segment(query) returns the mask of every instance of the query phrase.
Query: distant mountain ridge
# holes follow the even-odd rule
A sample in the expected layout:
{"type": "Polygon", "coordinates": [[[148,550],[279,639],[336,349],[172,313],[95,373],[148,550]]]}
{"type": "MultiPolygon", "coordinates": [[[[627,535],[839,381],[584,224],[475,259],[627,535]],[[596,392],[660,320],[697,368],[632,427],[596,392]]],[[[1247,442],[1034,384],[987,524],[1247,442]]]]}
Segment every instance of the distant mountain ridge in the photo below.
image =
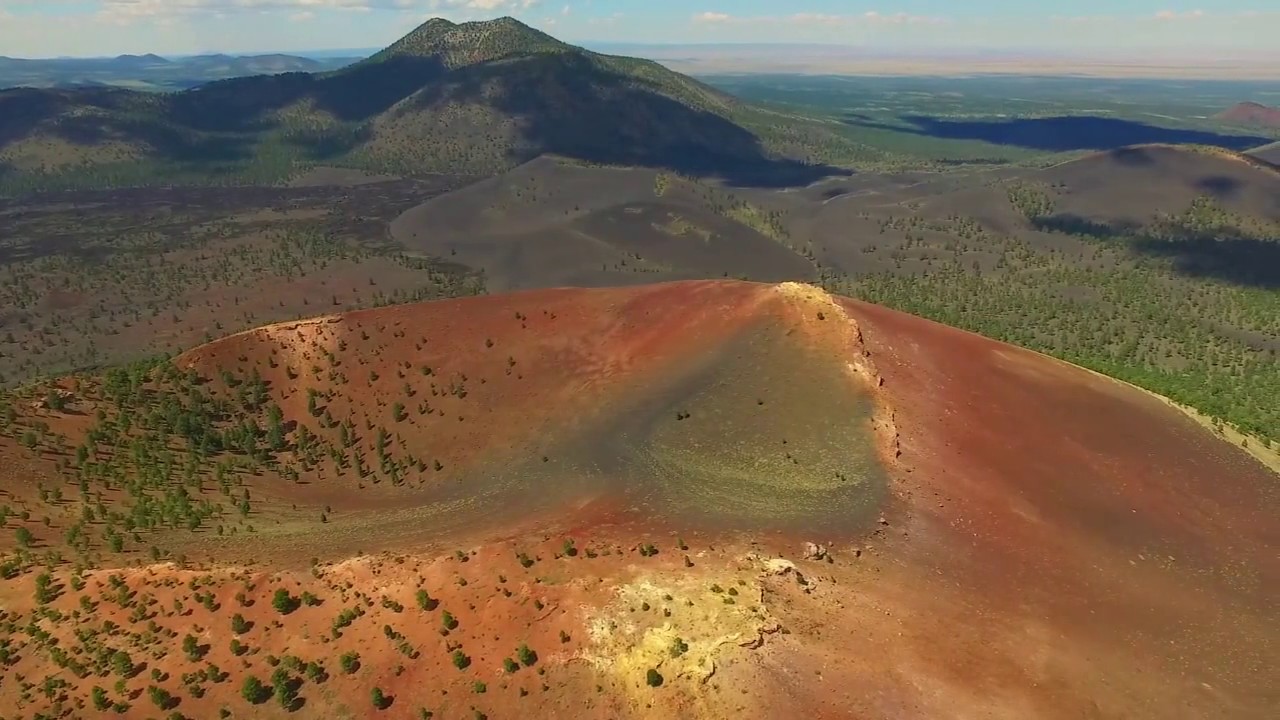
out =
{"type": "Polygon", "coordinates": [[[14,174],[118,173],[121,182],[213,170],[242,179],[276,180],[311,162],[347,165],[380,172],[490,175],[548,153],[590,163],[640,165],[772,183],[807,181],[832,171],[811,166],[821,152],[846,146],[851,154],[860,148],[823,125],[762,110],[650,61],[596,54],[565,43],[508,17],[490,21],[457,24],[439,19],[429,21],[383,50],[350,66],[325,72],[295,72],[275,55],[261,61],[280,74],[230,78],[172,94],[148,94],[115,89],[12,90],[0,92],[0,161],[14,174]]]}
{"type": "Polygon", "coordinates": [[[210,81],[248,75],[288,72],[317,72],[336,69],[359,59],[354,57],[336,57],[319,60],[293,55],[276,53],[245,55],[210,54],[167,58],[155,54],[135,55],[128,54],[104,58],[76,58],[30,59],[0,56],[0,87],[66,87],[82,85],[108,85],[160,91],[185,89],[210,81]]]}

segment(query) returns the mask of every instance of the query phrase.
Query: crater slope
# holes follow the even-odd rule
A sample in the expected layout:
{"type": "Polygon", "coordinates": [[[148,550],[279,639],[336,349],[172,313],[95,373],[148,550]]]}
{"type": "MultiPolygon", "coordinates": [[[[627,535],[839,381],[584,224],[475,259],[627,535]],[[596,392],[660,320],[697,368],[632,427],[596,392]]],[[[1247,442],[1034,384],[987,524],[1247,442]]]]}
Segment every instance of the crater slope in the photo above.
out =
{"type": "MultiPolygon", "coordinates": [[[[371,488],[370,503],[416,507],[405,519],[439,536],[449,527],[501,529],[522,516],[598,504],[700,526],[707,523],[745,532],[788,528],[847,533],[874,518],[886,485],[881,453],[888,429],[880,420],[856,322],[826,295],[807,286],[703,282],[639,287],[633,291],[552,290],[459,300],[447,305],[402,306],[266,327],[204,346],[175,359],[177,368],[213,379],[216,393],[236,392],[242,377],[262,386],[288,421],[321,443],[351,448],[357,484],[371,488]]],[[[346,493],[353,479],[342,463],[312,465],[307,481],[346,493]]]]}
{"type": "Polygon", "coordinates": [[[26,710],[71,716],[103,687],[107,703],[153,704],[201,718],[228,706],[236,716],[286,717],[290,710],[335,717],[519,715],[591,717],[1038,718],[1268,717],[1280,699],[1271,676],[1280,641],[1274,597],[1280,585],[1277,485],[1275,474],[1166,403],[1134,388],[1053,359],[805,285],[699,281],[607,289],[552,289],[384,308],[266,327],[221,339],[166,362],[27,388],[8,399],[0,455],[6,511],[5,663],[0,696],[26,710]],[[63,677],[48,697],[10,679],[63,677]],[[274,690],[235,695],[249,677],[279,679],[274,690]],[[108,647],[141,659],[118,674],[108,647]],[[170,647],[181,633],[194,634],[182,655],[170,647]]]}

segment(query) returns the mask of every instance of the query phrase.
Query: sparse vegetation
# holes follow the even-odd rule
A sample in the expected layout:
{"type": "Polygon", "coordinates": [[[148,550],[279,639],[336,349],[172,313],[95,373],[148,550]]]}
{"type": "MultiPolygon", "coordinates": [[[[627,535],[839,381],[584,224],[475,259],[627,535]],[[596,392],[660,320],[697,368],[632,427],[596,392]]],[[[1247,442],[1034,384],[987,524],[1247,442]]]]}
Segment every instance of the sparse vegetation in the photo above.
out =
{"type": "MultiPolygon", "coordinates": [[[[228,186],[28,196],[0,202],[0,387],[0,530],[0,576],[13,597],[0,598],[0,683],[20,713],[75,718],[90,712],[147,715],[333,714],[343,702],[360,714],[362,692],[385,714],[485,715],[475,704],[567,698],[562,658],[584,656],[599,639],[594,627],[558,626],[592,590],[576,573],[617,578],[618,568],[691,578],[682,591],[627,600],[624,621],[689,634],[694,602],[726,621],[767,616],[744,580],[719,585],[722,554],[699,532],[697,572],[684,537],[599,537],[551,526],[500,543],[448,551],[432,566],[402,549],[461,519],[457,497],[487,498],[485,450],[511,450],[511,466],[542,482],[585,465],[570,438],[520,437],[511,426],[546,427],[547,386],[567,371],[557,342],[580,343],[566,326],[589,327],[594,320],[535,293],[488,314],[441,322],[416,309],[347,314],[346,310],[481,293],[513,282],[485,251],[490,236],[440,223],[436,239],[389,233],[386,226],[417,203],[465,183],[487,193],[481,214],[592,240],[609,259],[580,268],[556,245],[554,272],[512,261],[521,284],[703,277],[808,277],[821,285],[1045,352],[1168,395],[1263,443],[1280,439],[1274,244],[1280,227],[1207,196],[1132,227],[1071,215],[1074,189],[1048,181],[966,175],[965,192],[988,191],[999,202],[981,213],[878,191],[868,204],[837,180],[771,196],[733,168],[717,183],[669,170],[601,168],[574,159],[544,160],[495,180],[422,175],[342,188],[233,185],[244,180],[277,182],[322,160],[380,169],[492,172],[538,149],[510,132],[504,98],[534,96],[563,73],[564,46],[501,33],[445,52],[463,78],[486,52],[514,67],[525,86],[492,79],[493,107],[425,105],[357,121],[313,102],[324,88],[344,88],[352,75],[256,79],[208,89],[209,97],[245,89],[242,118],[213,114],[201,130],[170,114],[198,93],[142,99],[128,91],[68,90],[48,122],[76,120],[95,130],[172,134],[194,161],[178,168],[167,146],[104,164],[88,142],[86,162],[39,175],[0,166],[0,191],[161,183],[228,186]],[[215,142],[245,150],[217,174],[200,171],[198,147],[215,142]],[[278,320],[282,324],[181,354],[199,342],[278,320]],[[260,114],[260,97],[283,89],[298,102],[260,114]],[[561,647],[542,662],[528,643],[555,643],[561,647]],[[404,537],[374,533],[385,516],[404,537]],[[812,234],[813,227],[839,227],[839,237],[812,234]],[[588,182],[603,189],[565,199],[588,182]],[[112,97],[110,107],[78,102],[112,97]]],[[[742,107],[644,62],[571,54],[585,63],[585,90],[609,71],[646,82],[608,87],[624,114],[594,114],[582,138],[563,128],[570,150],[586,148],[603,163],[673,165],[671,141],[687,153],[736,120],[758,131],[755,139],[727,151],[781,170],[762,150],[815,159],[902,164],[913,150],[864,146],[852,140],[852,119],[811,122],[799,111],[742,107]],[[608,151],[619,124],[643,140],[652,113],[628,120],[650,91],[698,114],[662,125],[656,143],[608,151]]],[[[776,387],[743,387],[740,377],[728,413],[693,395],[659,406],[655,432],[727,432],[731,418],[796,423],[776,387]]],[[[647,654],[646,686],[657,688],[714,649],[678,636],[647,654]]],[[[792,436],[747,442],[753,454],[778,458],[784,478],[814,455],[792,436]]],[[[823,305],[792,318],[801,329],[833,334],[843,327],[841,310],[823,305]]],[[[384,88],[389,101],[415,88],[402,52],[378,57],[407,85],[384,88]]],[[[639,348],[622,360],[602,352],[592,373],[639,365],[639,348]]],[[[574,421],[609,429],[585,404],[574,421]]],[[[805,593],[826,580],[792,574],[805,593]]],[[[993,165],[1031,155],[1005,148],[993,165]]],[[[469,208],[476,195],[458,194],[449,208],[469,208]]],[[[858,479],[842,466],[834,474],[840,485],[858,479]]],[[[628,688],[645,666],[628,664],[628,688]]],[[[937,157],[912,165],[942,171],[937,157]]],[[[910,134],[923,145],[952,141],[910,134]]],[[[549,495],[575,484],[546,482],[549,495]]]]}

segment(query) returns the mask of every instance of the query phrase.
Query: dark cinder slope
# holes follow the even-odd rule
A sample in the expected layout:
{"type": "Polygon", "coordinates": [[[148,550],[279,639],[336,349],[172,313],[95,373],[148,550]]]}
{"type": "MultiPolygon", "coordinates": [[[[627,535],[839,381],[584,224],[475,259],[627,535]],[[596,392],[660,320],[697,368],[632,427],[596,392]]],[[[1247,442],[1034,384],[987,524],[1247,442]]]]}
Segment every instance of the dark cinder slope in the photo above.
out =
{"type": "Polygon", "coordinates": [[[781,241],[714,211],[714,205],[695,195],[686,184],[652,170],[585,167],[543,157],[504,174],[430,200],[404,213],[391,224],[392,237],[413,252],[449,259],[483,272],[490,291],[546,287],[630,285],[670,280],[730,277],[770,281],[813,279],[817,274],[814,265],[781,241]]]}
{"type": "Polygon", "coordinates": [[[1280,220],[1280,207],[1275,200],[1280,194],[1280,169],[1253,156],[1212,148],[1153,145],[1131,147],[1099,154],[1053,167],[1026,178],[1058,187],[1056,198],[1057,212],[1123,225],[1144,225],[1159,213],[1180,214],[1197,198],[1208,197],[1225,209],[1248,216],[1280,220]]]}
{"type": "Polygon", "coordinates": [[[1280,142],[1274,143],[1252,150],[1249,154],[1260,159],[1273,164],[1280,165],[1280,142]]]}

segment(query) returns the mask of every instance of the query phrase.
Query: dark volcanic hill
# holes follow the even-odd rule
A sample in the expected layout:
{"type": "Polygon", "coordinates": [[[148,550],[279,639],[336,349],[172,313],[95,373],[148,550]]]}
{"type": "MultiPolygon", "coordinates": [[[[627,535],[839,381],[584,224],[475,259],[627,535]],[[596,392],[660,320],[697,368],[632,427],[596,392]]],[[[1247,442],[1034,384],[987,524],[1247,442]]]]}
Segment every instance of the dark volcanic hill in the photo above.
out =
{"type": "Polygon", "coordinates": [[[1250,151],[1250,155],[1271,163],[1280,165],[1280,143],[1273,143],[1250,151]]]}
{"type": "Polygon", "coordinates": [[[1274,166],[1256,157],[1213,148],[1159,145],[1129,147],[1092,155],[1046,169],[1029,177],[1057,187],[1056,211],[1098,221],[1140,226],[1157,213],[1179,213],[1199,197],[1211,198],[1228,210],[1247,216],[1280,221],[1280,208],[1274,200],[1280,192],[1280,171],[1274,166]]]}
{"type": "Polygon", "coordinates": [[[137,55],[127,54],[122,54],[108,61],[118,67],[126,67],[133,68],[172,64],[169,60],[154,54],[137,55]]]}
{"type": "Polygon", "coordinates": [[[324,161],[386,171],[493,174],[548,152],[590,163],[645,165],[775,183],[812,179],[801,136],[827,147],[840,140],[815,124],[799,134],[784,126],[804,121],[781,120],[650,61],[602,55],[562,43],[511,18],[457,25],[436,18],[363,62],[329,73],[288,73],[231,79],[164,96],[100,89],[0,91],[0,160],[13,172],[140,161],[207,172],[210,167],[251,168],[257,176],[287,174],[297,162],[324,161]]]}
{"type": "Polygon", "coordinates": [[[1270,128],[1280,128],[1280,108],[1269,107],[1255,102],[1242,102],[1230,108],[1215,116],[1216,119],[1236,124],[1270,128]]]}

